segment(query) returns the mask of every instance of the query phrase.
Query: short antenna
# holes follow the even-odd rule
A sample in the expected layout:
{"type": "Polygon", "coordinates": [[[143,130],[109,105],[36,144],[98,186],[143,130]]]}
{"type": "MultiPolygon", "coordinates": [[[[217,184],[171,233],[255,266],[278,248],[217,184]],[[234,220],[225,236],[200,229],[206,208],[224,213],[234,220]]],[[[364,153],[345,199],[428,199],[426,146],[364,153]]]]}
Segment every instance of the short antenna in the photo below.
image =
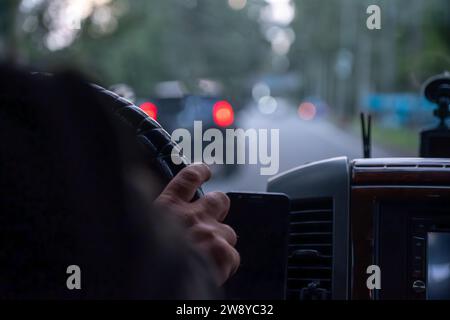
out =
{"type": "Polygon", "coordinates": [[[366,118],[365,114],[362,111],[360,115],[361,123],[362,134],[363,150],[363,154],[364,158],[371,158],[371,116],[370,113],[367,117],[367,127],[366,126],[366,122],[365,118],[366,118]]]}

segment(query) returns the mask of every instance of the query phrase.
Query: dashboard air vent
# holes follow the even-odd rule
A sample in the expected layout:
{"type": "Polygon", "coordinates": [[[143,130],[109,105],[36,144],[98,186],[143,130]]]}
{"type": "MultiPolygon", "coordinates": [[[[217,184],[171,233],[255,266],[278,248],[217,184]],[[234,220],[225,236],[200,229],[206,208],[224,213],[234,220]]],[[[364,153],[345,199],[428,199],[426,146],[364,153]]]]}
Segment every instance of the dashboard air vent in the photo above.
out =
{"type": "Polygon", "coordinates": [[[322,199],[294,200],[291,205],[289,238],[288,247],[287,298],[290,300],[327,300],[331,298],[332,273],[332,260],[333,254],[332,250],[333,228],[333,204],[331,198],[320,198],[322,199]]]}

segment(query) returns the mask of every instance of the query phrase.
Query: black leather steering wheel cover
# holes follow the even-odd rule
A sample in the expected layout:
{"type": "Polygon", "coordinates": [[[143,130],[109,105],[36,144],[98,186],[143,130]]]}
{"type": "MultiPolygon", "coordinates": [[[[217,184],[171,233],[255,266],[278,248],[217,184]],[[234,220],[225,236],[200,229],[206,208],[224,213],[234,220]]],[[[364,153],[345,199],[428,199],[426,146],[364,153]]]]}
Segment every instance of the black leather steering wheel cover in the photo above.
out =
{"type": "MultiPolygon", "coordinates": [[[[151,163],[166,180],[169,181],[184,168],[189,164],[189,160],[183,156],[180,157],[181,164],[175,164],[172,160],[172,150],[178,148],[177,144],[172,141],[170,135],[157,121],[153,119],[131,102],[108,90],[93,83],[92,86],[96,91],[100,103],[110,109],[114,116],[134,131],[137,139],[143,147],[151,163]]],[[[200,187],[196,192],[193,200],[197,199],[203,196],[203,192],[200,187]]]]}

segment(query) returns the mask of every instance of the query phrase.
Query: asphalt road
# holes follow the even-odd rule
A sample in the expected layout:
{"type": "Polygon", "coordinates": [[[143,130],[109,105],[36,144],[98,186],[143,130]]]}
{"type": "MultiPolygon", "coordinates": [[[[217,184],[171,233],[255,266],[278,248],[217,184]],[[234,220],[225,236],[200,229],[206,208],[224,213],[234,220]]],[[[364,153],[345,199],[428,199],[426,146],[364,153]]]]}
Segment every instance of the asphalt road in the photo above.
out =
{"type": "MultiPolygon", "coordinates": [[[[279,129],[279,173],[306,163],[346,155],[349,159],[362,158],[362,143],[359,136],[338,128],[325,118],[316,117],[307,121],[299,118],[295,109],[280,105],[275,113],[268,115],[263,114],[254,106],[249,106],[244,113],[239,116],[238,127],[245,129],[251,128],[258,129],[279,129]]],[[[265,191],[267,180],[270,176],[260,175],[261,164],[247,165],[237,165],[233,173],[227,177],[220,176],[214,177],[203,186],[205,191],[219,190],[224,192],[231,191],[265,191]]],[[[378,157],[401,156],[388,152],[377,146],[372,146],[372,157],[378,157]]]]}

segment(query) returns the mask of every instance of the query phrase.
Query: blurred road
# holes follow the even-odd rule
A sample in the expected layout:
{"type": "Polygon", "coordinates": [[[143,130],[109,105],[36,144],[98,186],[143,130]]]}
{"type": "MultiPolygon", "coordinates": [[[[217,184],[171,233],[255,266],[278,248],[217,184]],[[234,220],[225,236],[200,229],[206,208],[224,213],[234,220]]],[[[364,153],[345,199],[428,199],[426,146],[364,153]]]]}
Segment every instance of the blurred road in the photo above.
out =
{"type": "MultiPolygon", "coordinates": [[[[255,105],[251,105],[246,109],[244,114],[239,115],[237,126],[244,129],[252,128],[259,129],[269,129],[274,128],[279,129],[280,138],[279,173],[306,163],[339,156],[346,156],[351,159],[362,157],[362,143],[360,137],[340,129],[325,119],[317,117],[312,120],[306,121],[299,118],[294,108],[289,108],[285,105],[280,105],[274,114],[267,115],[260,113],[255,105]]],[[[236,170],[233,174],[226,178],[218,176],[213,178],[203,186],[205,191],[219,190],[224,192],[231,191],[265,191],[267,180],[270,176],[260,176],[260,164],[255,165],[238,165],[236,170]]],[[[372,157],[378,157],[401,156],[390,153],[376,146],[372,146],[372,157]]]]}

